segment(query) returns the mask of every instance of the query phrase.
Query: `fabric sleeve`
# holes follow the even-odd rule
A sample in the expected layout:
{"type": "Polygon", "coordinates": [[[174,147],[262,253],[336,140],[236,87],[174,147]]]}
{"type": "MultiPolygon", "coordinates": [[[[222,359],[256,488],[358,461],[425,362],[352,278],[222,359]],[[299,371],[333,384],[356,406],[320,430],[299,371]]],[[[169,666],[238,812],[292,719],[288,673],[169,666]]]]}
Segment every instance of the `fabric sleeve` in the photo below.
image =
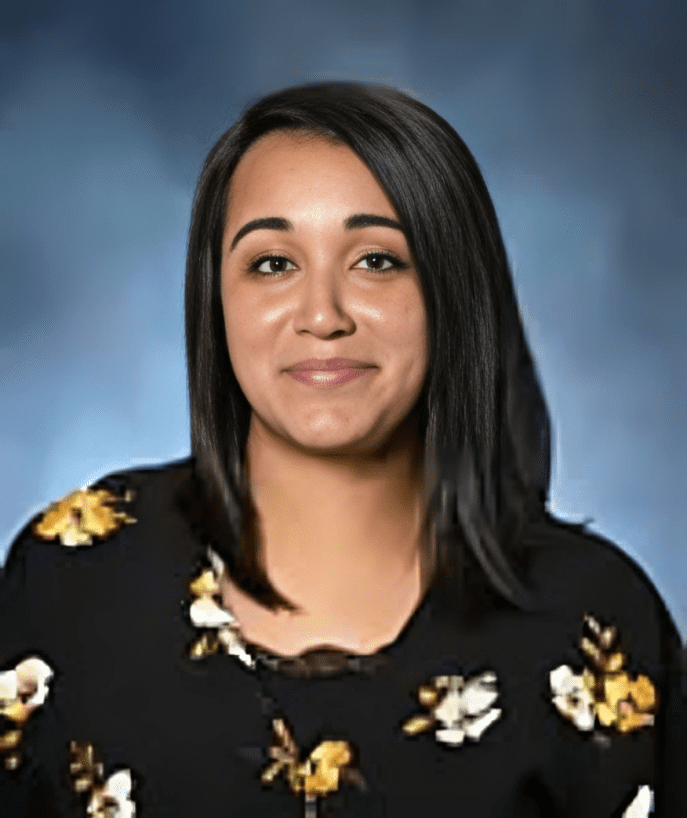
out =
{"type": "Polygon", "coordinates": [[[671,631],[666,638],[669,654],[667,665],[668,677],[664,693],[663,714],[656,746],[656,762],[658,778],[657,815],[666,818],[687,817],[687,647],[682,647],[671,631]]]}
{"type": "Polygon", "coordinates": [[[603,625],[617,627],[621,637],[620,648],[611,648],[608,653],[618,658],[618,667],[611,663],[609,672],[594,671],[598,684],[596,688],[589,682],[594,664],[590,659],[577,661],[571,651],[570,670],[560,671],[567,693],[557,684],[558,701],[549,710],[545,732],[548,749],[545,765],[549,788],[557,805],[556,815],[581,818],[687,818],[687,707],[682,646],[678,632],[658,595],[637,586],[629,589],[626,584],[623,602],[621,595],[592,611],[603,625]]]}
{"type": "Polygon", "coordinates": [[[52,690],[55,677],[54,661],[38,636],[32,620],[31,585],[29,578],[29,565],[43,546],[35,541],[27,527],[12,544],[5,564],[0,573],[0,802],[3,816],[21,818],[40,815],[51,818],[68,814],[58,804],[60,799],[55,785],[52,762],[58,754],[58,731],[52,700],[52,690]]]}
{"type": "MultiPolygon", "coordinates": [[[[652,585],[647,589],[645,584],[645,595],[638,591],[630,599],[631,610],[626,610],[623,618],[628,630],[625,641],[630,679],[646,673],[656,684],[658,701],[654,725],[619,737],[631,748],[626,752],[630,758],[632,745],[639,747],[641,741],[648,739],[653,754],[652,765],[653,781],[647,781],[653,792],[653,811],[649,814],[658,818],[687,818],[687,704],[683,661],[684,651],[679,632],[657,590],[652,585]]],[[[627,810],[627,818],[635,818],[633,810],[627,810]]],[[[638,804],[636,818],[641,818],[643,814],[638,804]]],[[[642,774],[638,768],[634,773],[637,778],[642,774]]]]}

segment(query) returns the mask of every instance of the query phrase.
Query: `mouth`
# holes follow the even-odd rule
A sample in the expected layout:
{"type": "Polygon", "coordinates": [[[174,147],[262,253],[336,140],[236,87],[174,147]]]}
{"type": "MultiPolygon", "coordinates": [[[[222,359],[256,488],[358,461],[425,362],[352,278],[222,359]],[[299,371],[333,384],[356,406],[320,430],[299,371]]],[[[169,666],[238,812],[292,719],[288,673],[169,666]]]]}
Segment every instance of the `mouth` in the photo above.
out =
{"type": "Polygon", "coordinates": [[[334,372],[338,371],[374,368],[374,365],[358,360],[346,358],[339,358],[321,359],[311,358],[297,363],[287,368],[287,372],[306,372],[310,371],[323,372],[334,372]]]}
{"type": "Polygon", "coordinates": [[[306,385],[321,388],[330,388],[339,386],[374,372],[376,368],[368,366],[362,367],[351,367],[331,369],[315,369],[287,370],[289,375],[296,380],[306,385]]]}

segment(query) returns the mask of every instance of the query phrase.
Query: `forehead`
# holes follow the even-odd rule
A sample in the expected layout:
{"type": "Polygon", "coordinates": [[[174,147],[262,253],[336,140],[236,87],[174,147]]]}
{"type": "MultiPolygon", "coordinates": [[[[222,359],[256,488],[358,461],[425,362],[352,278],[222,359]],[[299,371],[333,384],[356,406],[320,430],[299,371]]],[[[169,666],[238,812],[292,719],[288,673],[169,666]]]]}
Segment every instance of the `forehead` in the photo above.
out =
{"type": "Polygon", "coordinates": [[[394,210],[385,192],[363,160],[350,148],[320,135],[308,133],[272,132],[261,138],[248,149],[238,163],[231,180],[228,193],[228,220],[239,217],[247,210],[275,205],[287,207],[295,206],[305,198],[318,202],[321,207],[340,205],[347,201],[351,207],[359,203],[393,215],[394,210]]]}
{"type": "Polygon", "coordinates": [[[355,160],[366,167],[360,158],[345,144],[312,132],[286,131],[273,131],[262,136],[248,148],[239,161],[233,175],[233,180],[249,174],[288,169],[291,165],[318,162],[324,165],[340,165],[347,162],[355,164],[355,160]]]}

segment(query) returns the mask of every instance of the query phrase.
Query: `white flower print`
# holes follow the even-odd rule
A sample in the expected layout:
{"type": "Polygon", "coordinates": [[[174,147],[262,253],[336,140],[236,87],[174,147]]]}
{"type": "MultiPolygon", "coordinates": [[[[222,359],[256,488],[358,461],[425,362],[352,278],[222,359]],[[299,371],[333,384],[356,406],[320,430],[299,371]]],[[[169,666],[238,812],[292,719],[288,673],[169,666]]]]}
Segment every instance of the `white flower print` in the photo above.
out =
{"type": "Polygon", "coordinates": [[[130,798],[132,787],[132,778],[129,770],[121,770],[109,776],[103,785],[95,787],[88,804],[87,813],[95,818],[135,818],[135,805],[130,798]]]}
{"type": "Polygon", "coordinates": [[[194,579],[190,587],[191,593],[196,597],[189,607],[189,615],[194,627],[205,629],[205,633],[194,645],[191,650],[192,657],[198,659],[216,652],[221,648],[228,654],[234,656],[251,669],[255,668],[255,660],[246,649],[245,644],[240,633],[240,627],[237,619],[232,613],[221,606],[219,602],[219,577],[224,569],[221,559],[209,548],[208,555],[211,566],[194,579]]]}
{"type": "Polygon", "coordinates": [[[36,657],[30,657],[19,663],[14,669],[0,673],[0,714],[16,722],[23,722],[32,711],[43,704],[49,691],[48,684],[54,673],[48,664],[36,657]]]}
{"type": "Polygon", "coordinates": [[[234,625],[237,619],[227,611],[220,607],[218,603],[208,596],[202,596],[193,601],[189,609],[189,613],[192,621],[195,627],[213,628],[219,628],[226,625],[234,625]]]}
{"type": "Polygon", "coordinates": [[[21,662],[13,669],[0,673],[0,715],[14,723],[13,728],[0,735],[0,755],[3,759],[4,767],[9,770],[14,770],[20,765],[22,754],[23,730],[32,712],[44,704],[49,691],[48,684],[54,674],[49,665],[38,657],[29,657],[21,662]]]}
{"type": "Polygon", "coordinates": [[[461,676],[437,677],[436,686],[448,688],[446,694],[439,705],[434,711],[435,718],[445,726],[436,730],[437,739],[450,745],[461,745],[466,735],[474,741],[479,739],[484,731],[502,714],[500,709],[491,707],[498,697],[495,673],[488,671],[464,684],[461,676]]]}
{"type": "Polygon", "coordinates": [[[214,573],[216,577],[220,577],[224,570],[225,566],[223,561],[219,556],[212,548],[208,547],[207,550],[207,555],[211,565],[214,573]]]}
{"type": "Polygon", "coordinates": [[[499,694],[496,687],[497,676],[493,671],[486,671],[480,675],[465,682],[462,676],[457,675],[434,677],[432,686],[421,686],[418,692],[420,702],[431,709],[431,715],[421,715],[413,717],[403,725],[404,732],[413,735],[423,731],[439,722],[435,735],[438,741],[453,746],[458,746],[462,744],[466,736],[476,742],[488,727],[499,718],[502,712],[500,708],[492,707],[499,694]]]}
{"type": "Polygon", "coordinates": [[[622,818],[646,818],[653,810],[653,790],[647,785],[643,785],[638,788],[637,794],[631,803],[622,814],[622,818]]]}
{"type": "Polygon", "coordinates": [[[562,665],[550,672],[550,685],[554,694],[553,703],[561,714],[575,724],[581,731],[591,731],[594,726],[595,718],[594,697],[584,682],[582,674],[574,674],[571,668],[567,665],[562,665]]]}
{"type": "Polygon", "coordinates": [[[248,667],[252,669],[255,667],[255,661],[245,648],[243,640],[237,630],[233,627],[226,626],[219,628],[217,634],[219,641],[224,645],[226,653],[236,657],[248,667]]]}

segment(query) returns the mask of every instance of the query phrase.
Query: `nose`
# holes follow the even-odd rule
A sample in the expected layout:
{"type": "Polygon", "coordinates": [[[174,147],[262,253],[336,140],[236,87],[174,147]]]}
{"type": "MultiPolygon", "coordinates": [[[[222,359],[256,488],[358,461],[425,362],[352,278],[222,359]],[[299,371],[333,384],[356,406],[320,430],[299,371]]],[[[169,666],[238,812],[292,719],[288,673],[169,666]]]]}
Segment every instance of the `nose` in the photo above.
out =
{"type": "Polygon", "coordinates": [[[304,278],[299,295],[299,300],[294,315],[294,329],[298,334],[308,333],[323,339],[348,335],[355,331],[355,323],[350,313],[345,307],[339,283],[333,274],[322,271],[304,278]]]}

